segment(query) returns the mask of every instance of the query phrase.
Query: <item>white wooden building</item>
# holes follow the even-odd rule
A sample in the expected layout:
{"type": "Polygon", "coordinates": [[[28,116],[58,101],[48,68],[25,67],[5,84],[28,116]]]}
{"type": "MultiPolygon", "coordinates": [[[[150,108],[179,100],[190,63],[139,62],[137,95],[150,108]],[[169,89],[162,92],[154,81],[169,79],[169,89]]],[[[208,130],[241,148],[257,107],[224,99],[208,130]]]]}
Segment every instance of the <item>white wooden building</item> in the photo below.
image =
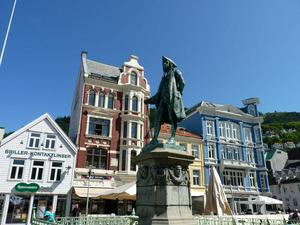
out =
{"type": "Polygon", "coordinates": [[[32,122],[23,127],[1,141],[0,146],[0,219],[1,225],[8,224],[29,224],[33,213],[38,217],[42,218],[44,210],[51,205],[56,215],[62,216],[66,216],[70,210],[71,200],[71,192],[75,166],[76,152],[76,148],[64,132],[48,114],[44,114],[32,122]]]}

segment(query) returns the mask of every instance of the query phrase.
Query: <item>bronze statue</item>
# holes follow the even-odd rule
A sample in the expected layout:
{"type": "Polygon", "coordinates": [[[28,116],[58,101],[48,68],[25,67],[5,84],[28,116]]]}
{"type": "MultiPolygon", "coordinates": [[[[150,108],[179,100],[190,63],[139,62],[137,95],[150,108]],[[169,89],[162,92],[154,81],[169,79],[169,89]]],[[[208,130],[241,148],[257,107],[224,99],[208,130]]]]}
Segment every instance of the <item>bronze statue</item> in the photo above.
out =
{"type": "Polygon", "coordinates": [[[163,69],[164,73],[157,92],[155,95],[145,101],[145,104],[155,104],[157,109],[154,124],[154,136],[152,140],[148,145],[154,146],[158,144],[157,140],[162,123],[171,123],[171,135],[168,141],[168,144],[175,145],[175,138],[177,126],[177,123],[184,119],[186,117],[183,103],[182,99],[182,95],[185,83],[181,71],[177,67],[175,63],[170,59],[163,56],[162,59],[163,65],[163,69]]]}

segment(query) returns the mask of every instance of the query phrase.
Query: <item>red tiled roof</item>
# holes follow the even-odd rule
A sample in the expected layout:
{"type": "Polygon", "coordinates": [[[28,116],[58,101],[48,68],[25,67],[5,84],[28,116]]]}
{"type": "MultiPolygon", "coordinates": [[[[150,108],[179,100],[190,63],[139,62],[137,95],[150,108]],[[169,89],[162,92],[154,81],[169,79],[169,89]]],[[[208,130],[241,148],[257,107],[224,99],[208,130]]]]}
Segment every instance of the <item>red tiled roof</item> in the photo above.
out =
{"type": "MultiPolygon", "coordinates": [[[[178,127],[176,131],[176,135],[179,136],[188,137],[197,138],[201,138],[201,136],[194,133],[188,131],[184,128],[180,127],[178,127]]],[[[166,124],[161,125],[161,129],[160,132],[163,133],[167,134],[171,133],[171,125],[164,123],[166,124]]]]}

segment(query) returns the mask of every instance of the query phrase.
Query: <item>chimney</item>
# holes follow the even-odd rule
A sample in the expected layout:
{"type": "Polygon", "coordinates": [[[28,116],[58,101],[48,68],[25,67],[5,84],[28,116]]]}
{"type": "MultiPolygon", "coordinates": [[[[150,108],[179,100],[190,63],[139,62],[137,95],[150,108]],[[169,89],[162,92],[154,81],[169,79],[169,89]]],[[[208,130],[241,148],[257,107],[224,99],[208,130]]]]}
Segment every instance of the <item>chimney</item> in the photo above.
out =
{"type": "Polygon", "coordinates": [[[5,130],[3,127],[0,127],[0,142],[1,142],[4,136],[5,130]]]}

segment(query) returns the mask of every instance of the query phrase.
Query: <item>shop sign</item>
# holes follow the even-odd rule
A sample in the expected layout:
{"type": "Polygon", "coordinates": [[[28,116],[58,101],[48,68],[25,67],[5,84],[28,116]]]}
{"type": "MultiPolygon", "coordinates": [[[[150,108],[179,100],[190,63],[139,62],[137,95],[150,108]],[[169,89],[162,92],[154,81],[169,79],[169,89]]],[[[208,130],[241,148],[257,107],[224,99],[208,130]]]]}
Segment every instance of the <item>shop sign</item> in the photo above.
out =
{"type": "Polygon", "coordinates": [[[34,183],[28,183],[30,184],[25,183],[21,182],[23,183],[19,183],[15,185],[15,188],[17,192],[37,192],[40,188],[40,186],[38,184],[34,183]]]}
{"type": "Polygon", "coordinates": [[[17,150],[11,150],[7,149],[6,151],[5,149],[5,154],[11,155],[15,155],[32,156],[38,156],[54,158],[71,158],[71,155],[67,154],[56,153],[50,152],[39,151],[35,151],[17,150]]]}

